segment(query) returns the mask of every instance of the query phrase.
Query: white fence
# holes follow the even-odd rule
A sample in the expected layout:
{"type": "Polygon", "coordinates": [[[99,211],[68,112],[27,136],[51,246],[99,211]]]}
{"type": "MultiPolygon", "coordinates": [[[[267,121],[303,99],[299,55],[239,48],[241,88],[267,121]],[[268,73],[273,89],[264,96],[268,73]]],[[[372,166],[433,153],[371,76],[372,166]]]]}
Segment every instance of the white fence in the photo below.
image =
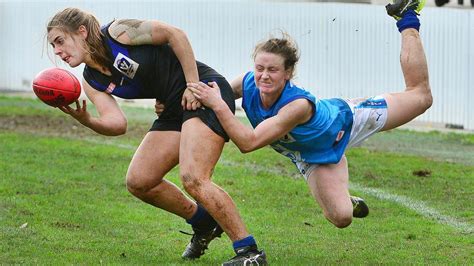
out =
{"type": "MultiPolygon", "coordinates": [[[[255,44],[277,30],[282,29],[294,37],[298,43],[301,51],[301,60],[297,70],[296,82],[320,97],[356,97],[379,94],[384,92],[402,90],[404,86],[399,60],[400,38],[394,20],[387,16],[382,5],[330,3],[278,3],[243,1],[45,1],[0,1],[0,29],[2,40],[0,44],[0,89],[30,90],[32,77],[42,69],[53,65],[45,52],[45,26],[49,18],[57,11],[68,6],[75,6],[94,12],[103,24],[117,18],[158,19],[180,27],[186,31],[193,45],[197,59],[211,65],[229,79],[252,68],[251,54],[255,44]]],[[[429,111],[420,117],[418,121],[455,124],[474,131],[474,113],[468,104],[474,100],[472,89],[474,82],[474,28],[473,11],[466,9],[446,9],[426,7],[421,17],[421,32],[429,65],[430,79],[434,97],[434,105],[429,111]]],[[[77,76],[81,76],[82,67],[72,70],[77,76]]]]}

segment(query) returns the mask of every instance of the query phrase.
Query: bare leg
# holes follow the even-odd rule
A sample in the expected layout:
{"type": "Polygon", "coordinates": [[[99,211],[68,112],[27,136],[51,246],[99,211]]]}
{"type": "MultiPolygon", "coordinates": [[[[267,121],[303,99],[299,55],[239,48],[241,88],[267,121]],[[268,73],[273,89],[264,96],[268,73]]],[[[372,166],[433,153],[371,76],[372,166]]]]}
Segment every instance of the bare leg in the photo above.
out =
{"type": "Polygon", "coordinates": [[[351,224],[353,215],[353,208],[348,189],[348,179],[349,177],[346,157],[344,155],[338,164],[319,165],[311,174],[308,179],[308,184],[312,194],[320,205],[326,218],[338,228],[343,228],[348,226],[351,224]]]}
{"type": "Polygon", "coordinates": [[[130,164],[127,175],[127,189],[134,195],[144,201],[154,206],[175,214],[185,219],[190,219],[195,212],[197,205],[189,198],[176,186],[163,178],[171,169],[177,165],[179,156],[179,152],[180,132],[170,131],[150,131],[145,137],[136,152],[130,164]]]}
{"type": "Polygon", "coordinates": [[[417,30],[409,28],[401,32],[402,39],[402,43],[400,59],[402,70],[406,84],[406,88],[404,92],[384,94],[388,107],[388,119],[382,131],[395,128],[408,122],[425,112],[432,105],[432,97],[429,82],[428,71],[426,59],[421,41],[420,36],[417,30]]]}
{"type": "Polygon", "coordinates": [[[179,160],[180,168],[180,173],[185,190],[198,202],[199,202],[218,223],[227,234],[232,241],[243,239],[249,235],[234,203],[228,194],[221,188],[211,181],[213,170],[221,154],[224,144],[224,139],[216,134],[209,128],[198,118],[193,118],[188,120],[184,123],[182,128],[179,160]]]}

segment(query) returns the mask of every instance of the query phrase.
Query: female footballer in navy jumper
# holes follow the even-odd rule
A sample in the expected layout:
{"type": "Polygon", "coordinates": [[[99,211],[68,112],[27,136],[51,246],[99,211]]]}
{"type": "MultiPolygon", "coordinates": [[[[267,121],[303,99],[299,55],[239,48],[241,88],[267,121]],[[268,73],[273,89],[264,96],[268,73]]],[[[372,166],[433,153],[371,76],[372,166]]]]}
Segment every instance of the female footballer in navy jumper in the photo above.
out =
{"type": "MultiPolygon", "coordinates": [[[[231,197],[221,188],[211,181],[212,174],[228,136],[211,109],[200,108],[200,104],[189,90],[186,83],[202,81],[213,81],[217,83],[228,108],[233,113],[235,108],[232,90],[228,82],[212,68],[195,60],[192,48],[186,34],[178,28],[156,20],[119,19],[101,27],[95,16],[78,8],[67,8],[54,15],[47,25],[48,41],[52,46],[55,54],[72,67],[85,63],[82,85],[86,95],[98,111],[98,117],[93,117],[87,110],[87,103],[76,101],[75,107],[65,106],[58,107],[64,112],[70,115],[82,124],[100,134],[111,136],[125,134],[127,127],[127,120],[113,96],[128,99],[157,99],[167,107],[154,123],[136,151],[130,164],[126,177],[127,188],[135,196],[145,202],[186,219],[194,231],[193,237],[181,257],[187,259],[199,258],[212,240],[225,232],[234,243],[234,247],[257,251],[256,241],[248,232],[231,197]],[[190,199],[175,185],[163,177],[178,164],[180,165],[180,176],[184,188],[194,200],[190,199]]],[[[264,258],[263,251],[256,254],[264,258]]]]}

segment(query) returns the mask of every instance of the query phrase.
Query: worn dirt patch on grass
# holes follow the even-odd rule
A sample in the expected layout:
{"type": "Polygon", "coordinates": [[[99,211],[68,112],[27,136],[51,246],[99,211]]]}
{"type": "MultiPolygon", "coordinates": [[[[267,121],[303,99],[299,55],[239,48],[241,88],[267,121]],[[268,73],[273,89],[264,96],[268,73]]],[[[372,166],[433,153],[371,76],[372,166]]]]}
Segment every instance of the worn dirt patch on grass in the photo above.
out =
{"type": "MultiPolygon", "coordinates": [[[[23,133],[63,137],[73,137],[77,138],[86,137],[95,137],[99,135],[90,129],[84,126],[72,118],[65,116],[28,115],[2,116],[0,114],[0,131],[7,131],[23,133]]],[[[148,130],[150,125],[144,123],[140,124],[135,123],[128,126],[127,137],[135,137],[141,139],[148,130]]]]}

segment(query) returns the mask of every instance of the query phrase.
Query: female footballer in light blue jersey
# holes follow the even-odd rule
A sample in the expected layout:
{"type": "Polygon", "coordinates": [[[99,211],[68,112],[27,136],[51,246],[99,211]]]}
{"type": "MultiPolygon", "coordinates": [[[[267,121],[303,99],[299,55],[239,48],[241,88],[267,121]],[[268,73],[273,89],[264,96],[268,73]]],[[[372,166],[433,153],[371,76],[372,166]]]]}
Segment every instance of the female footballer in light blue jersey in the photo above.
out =
{"type": "Polygon", "coordinates": [[[398,20],[397,25],[402,37],[401,54],[400,60],[406,85],[405,91],[383,94],[375,97],[354,99],[318,99],[303,89],[291,83],[296,64],[299,58],[295,43],[286,35],[282,38],[272,38],[257,45],[254,52],[254,70],[242,75],[231,83],[235,96],[242,97],[242,106],[254,129],[247,127],[235,118],[221,97],[216,83],[193,83],[187,84],[201,103],[213,109],[222,125],[234,143],[245,153],[270,145],[278,152],[290,158],[296,165],[305,178],[313,195],[323,210],[325,217],[338,228],[350,226],[353,217],[364,217],[368,215],[368,208],[362,199],[350,196],[348,188],[349,177],[347,160],[344,153],[347,148],[358,144],[376,132],[393,129],[408,122],[425,112],[432,105],[432,97],[429,84],[427,64],[418,29],[420,25],[417,15],[424,3],[420,0],[400,0],[391,5],[387,5],[387,13],[398,20]]]}

